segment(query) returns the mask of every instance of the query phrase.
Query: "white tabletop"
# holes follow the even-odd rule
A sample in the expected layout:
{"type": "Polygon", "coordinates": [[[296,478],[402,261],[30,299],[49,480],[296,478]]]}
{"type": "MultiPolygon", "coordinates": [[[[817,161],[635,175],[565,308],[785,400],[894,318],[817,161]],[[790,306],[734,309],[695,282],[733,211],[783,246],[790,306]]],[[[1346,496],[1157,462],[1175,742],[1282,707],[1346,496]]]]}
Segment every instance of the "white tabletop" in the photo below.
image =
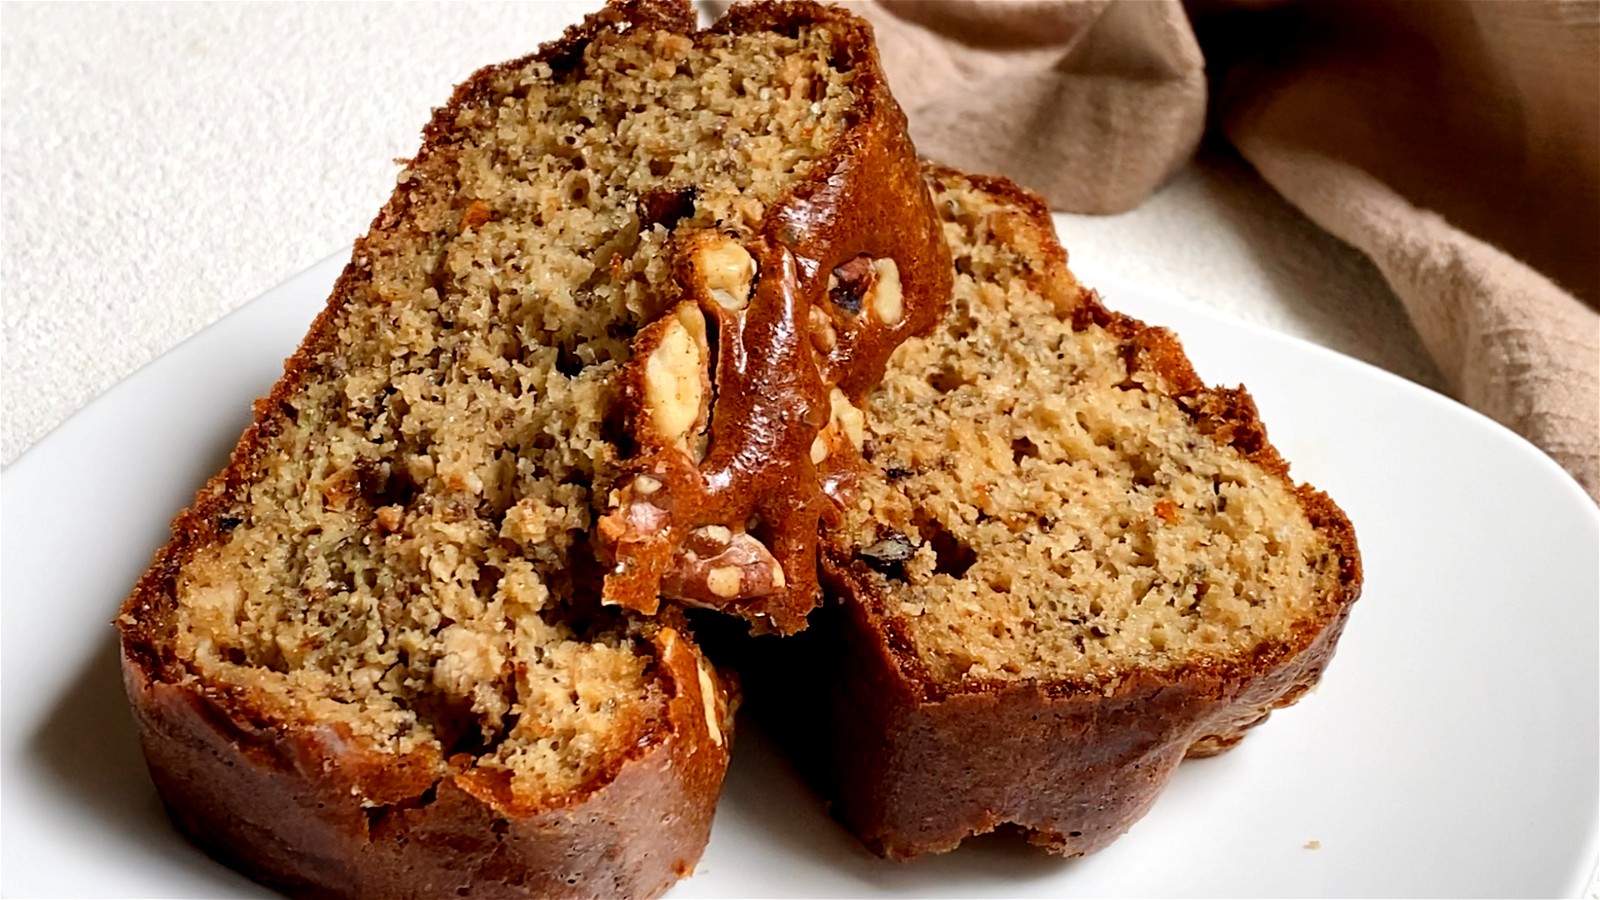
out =
{"type": "MultiPolygon", "coordinates": [[[[528,52],[596,3],[547,2],[531,4],[7,5],[0,30],[0,155],[3,159],[4,413],[0,457],[7,464],[87,402],[139,367],[279,282],[349,244],[364,229],[393,186],[397,159],[413,153],[429,110],[475,67],[528,52]]],[[[1141,209],[1116,217],[1061,217],[1062,238],[1080,275],[1104,273],[1177,291],[1198,302],[1356,356],[1437,389],[1442,385],[1394,296],[1365,258],[1303,219],[1226,149],[1208,149],[1141,209]]]]}

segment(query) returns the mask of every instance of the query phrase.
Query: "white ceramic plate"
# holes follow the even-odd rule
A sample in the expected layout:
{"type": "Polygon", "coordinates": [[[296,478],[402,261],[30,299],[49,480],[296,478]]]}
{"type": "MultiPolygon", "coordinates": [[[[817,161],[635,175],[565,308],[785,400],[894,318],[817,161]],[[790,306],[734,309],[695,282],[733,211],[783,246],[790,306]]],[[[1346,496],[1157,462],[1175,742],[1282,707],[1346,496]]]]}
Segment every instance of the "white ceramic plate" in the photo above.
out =
{"type": "MultiPolygon", "coordinates": [[[[1594,866],[1597,829],[1597,633],[1600,623],[1600,515],[1574,482],[1532,446],[1464,407],[1361,363],[1084,270],[1112,306],[1176,329],[1209,382],[1248,384],[1295,475],[1329,491],[1357,524],[1367,585],[1322,687],[1222,758],[1186,764],[1148,817],[1106,852],[1069,863],[995,837],[975,841],[955,853],[904,865],[875,860],[840,830],[759,735],[745,730],[702,867],[672,896],[1467,895],[1578,895],[1594,866]]],[[[265,393],[325,297],[344,256],[317,265],[177,348],[94,402],[7,469],[3,476],[3,892],[9,896],[263,896],[266,892],[193,850],[169,828],[143,768],[118,679],[111,617],[164,535],[169,518],[222,462],[249,417],[249,400],[265,393]]]]}

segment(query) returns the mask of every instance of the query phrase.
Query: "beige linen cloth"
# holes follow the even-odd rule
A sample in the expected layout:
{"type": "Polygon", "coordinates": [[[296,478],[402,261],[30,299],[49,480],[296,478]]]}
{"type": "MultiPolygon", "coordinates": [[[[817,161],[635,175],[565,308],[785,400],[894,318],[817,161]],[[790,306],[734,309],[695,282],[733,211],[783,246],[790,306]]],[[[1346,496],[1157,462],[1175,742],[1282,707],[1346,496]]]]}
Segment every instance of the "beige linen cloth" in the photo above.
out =
{"type": "Polygon", "coordinates": [[[1175,0],[868,0],[849,4],[873,22],[892,88],[910,118],[913,136],[925,156],[966,169],[1005,174],[1043,195],[1059,210],[1114,213],[1139,204],[1193,153],[1209,122],[1284,196],[1319,225],[1369,256],[1404,303],[1424,343],[1459,398],[1541,446],[1600,500],[1600,118],[1600,3],[1568,0],[1366,0],[1197,0],[1186,7],[1175,0]]]}

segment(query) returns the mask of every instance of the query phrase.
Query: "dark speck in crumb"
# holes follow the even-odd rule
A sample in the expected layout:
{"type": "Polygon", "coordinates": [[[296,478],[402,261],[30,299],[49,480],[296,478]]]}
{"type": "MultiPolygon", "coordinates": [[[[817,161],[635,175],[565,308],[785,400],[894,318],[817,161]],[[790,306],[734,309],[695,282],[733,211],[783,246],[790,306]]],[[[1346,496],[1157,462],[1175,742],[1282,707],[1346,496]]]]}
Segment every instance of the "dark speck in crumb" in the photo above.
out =
{"type": "Polygon", "coordinates": [[[670,231],[680,219],[693,216],[695,209],[697,190],[693,185],[677,189],[664,188],[648,191],[639,198],[637,206],[637,213],[644,229],[659,223],[670,231]]]}
{"type": "Polygon", "coordinates": [[[858,555],[870,568],[892,578],[904,579],[904,563],[915,555],[917,546],[910,538],[900,532],[890,530],[884,537],[868,547],[858,550],[858,555]]]}

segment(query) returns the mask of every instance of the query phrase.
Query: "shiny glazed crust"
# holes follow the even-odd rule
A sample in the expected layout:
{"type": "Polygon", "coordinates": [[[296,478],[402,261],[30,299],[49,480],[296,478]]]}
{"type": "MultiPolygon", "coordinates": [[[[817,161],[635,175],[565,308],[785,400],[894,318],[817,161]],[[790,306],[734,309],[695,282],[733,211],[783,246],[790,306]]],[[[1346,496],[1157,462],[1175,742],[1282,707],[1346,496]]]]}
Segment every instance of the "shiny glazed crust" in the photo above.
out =
{"type": "MultiPolygon", "coordinates": [[[[948,301],[952,268],[902,112],[889,92],[868,23],[841,9],[808,3],[736,5],[716,28],[739,32],[793,29],[808,21],[836,29],[846,50],[840,65],[851,73],[856,115],[836,145],[783,200],[770,206],[745,247],[758,273],[747,308],[734,313],[715,302],[695,261],[695,243],[681,244],[674,261],[685,304],[696,306],[714,323],[719,345],[712,371],[707,457],[696,462],[646,427],[635,427],[640,447],[627,464],[618,503],[597,529],[614,566],[606,581],[606,601],[652,614],[664,594],[688,605],[716,608],[748,620],[756,633],[800,631],[820,598],[816,572],[818,528],[834,519],[835,485],[847,480],[855,453],[843,447],[819,463],[811,449],[827,424],[832,390],[856,404],[880,380],[891,353],[908,337],[925,333],[937,323],[948,301]],[[776,580],[760,577],[761,591],[722,598],[663,590],[691,528],[733,525],[738,532],[752,518],[762,523],[761,539],[785,574],[776,580]],[[888,324],[861,310],[848,314],[830,299],[830,279],[856,258],[895,262],[903,311],[888,324]],[[639,496],[627,485],[635,475],[653,481],[649,496],[639,496]],[[826,345],[816,335],[817,322],[828,322],[826,345]]],[[[672,318],[667,317],[646,329],[621,381],[635,421],[643,405],[645,369],[672,318]]]]}
{"type": "Polygon", "coordinates": [[[1042,292],[1070,312],[1075,329],[1098,324],[1130,344],[1129,365],[1160,371],[1183,406],[1210,433],[1291,486],[1317,532],[1338,552],[1340,595],[1320,607],[1325,615],[1297,623],[1288,641],[1262,645],[1252,658],[1164,673],[1132,670],[1107,689],[1065,681],[939,681],[926,670],[868,569],[844,547],[827,555],[823,583],[839,604],[814,626],[809,659],[833,672],[824,702],[828,724],[817,777],[834,802],[834,812],[869,848],[897,860],[952,849],[966,838],[1012,822],[1032,841],[1062,855],[1079,856],[1104,848],[1147,812],[1180,760],[1226,751],[1274,709],[1289,705],[1314,684],[1331,657],[1363,578],[1354,530],[1343,512],[1323,493],[1289,480],[1287,465],[1270,444],[1247,392],[1206,388],[1171,334],[1107,310],[1072,278],[1044,203],[1007,181],[932,168],[930,179],[961,180],[1028,214],[1045,251],[1034,270],[1042,292]]]}

